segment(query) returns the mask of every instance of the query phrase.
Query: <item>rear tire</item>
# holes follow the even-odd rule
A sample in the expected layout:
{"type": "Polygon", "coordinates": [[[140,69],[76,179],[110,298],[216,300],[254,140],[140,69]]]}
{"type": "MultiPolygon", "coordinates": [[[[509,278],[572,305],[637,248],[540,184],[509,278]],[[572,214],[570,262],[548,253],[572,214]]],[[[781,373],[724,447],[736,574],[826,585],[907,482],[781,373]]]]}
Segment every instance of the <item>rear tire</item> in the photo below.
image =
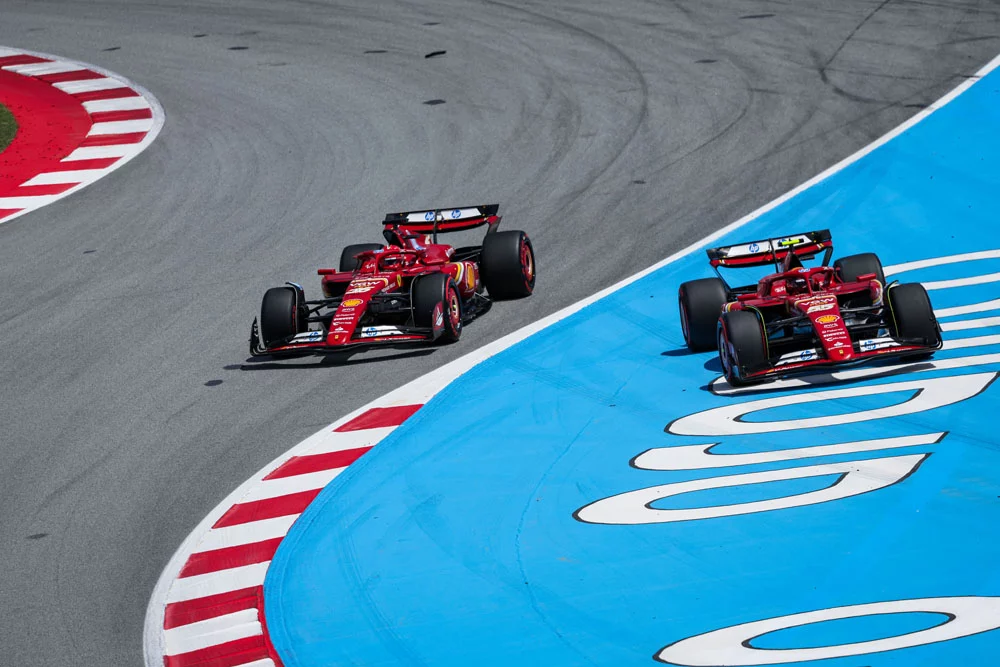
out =
{"type": "Polygon", "coordinates": [[[447,274],[438,273],[419,277],[414,282],[412,289],[412,302],[414,322],[415,326],[435,329],[441,326],[441,332],[436,341],[443,343],[455,342],[460,338],[463,328],[461,299],[456,285],[447,274]],[[436,321],[440,315],[440,322],[436,321]]]}
{"type": "Polygon", "coordinates": [[[533,248],[527,235],[522,231],[513,230],[487,234],[483,243],[480,262],[481,279],[491,298],[495,300],[523,298],[532,294],[536,278],[533,248]]]}
{"type": "Polygon", "coordinates": [[[726,379],[732,387],[752,383],[743,378],[741,369],[747,367],[760,370],[768,360],[763,328],[760,318],[752,311],[738,310],[723,313],[719,319],[717,330],[717,334],[720,359],[726,379]]]}
{"type": "Polygon", "coordinates": [[[897,338],[922,341],[931,348],[941,345],[941,333],[929,298],[923,285],[916,283],[911,284],[897,284],[888,291],[887,299],[891,313],[893,330],[897,338]]]}
{"type": "Polygon", "coordinates": [[[706,278],[682,283],[678,293],[681,327],[686,345],[693,352],[712,350],[717,348],[716,329],[723,306],[730,300],[724,281],[718,278],[706,278]]]}
{"type": "Polygon", "coordinates": [[[368,243],[364,244],[356,244],[345,247],[341,254],[338,271],[343,272],[352,272],[359,268],[360,262],[354,257],[360,252],[383,249],[385,245],[377,243],[368,243]]]}
{"type": "Polygon", "coordinates": [[[302,296],[296,288],[291,286],[282,286],[269,289],[264,295],[261,306],[260,336],[265,348],[269,347],[306,330],[308,323],[303,315],[302,296]]]}
{"type": "Polygon", "coordinates": [[[874,273],[884,288],[886,284],[882,263],[875,253],[862,253],[841,258],[834,262],[834,268],[839,271],[841,279],[845,282],[855,282],[859,276],[874,273]]]}

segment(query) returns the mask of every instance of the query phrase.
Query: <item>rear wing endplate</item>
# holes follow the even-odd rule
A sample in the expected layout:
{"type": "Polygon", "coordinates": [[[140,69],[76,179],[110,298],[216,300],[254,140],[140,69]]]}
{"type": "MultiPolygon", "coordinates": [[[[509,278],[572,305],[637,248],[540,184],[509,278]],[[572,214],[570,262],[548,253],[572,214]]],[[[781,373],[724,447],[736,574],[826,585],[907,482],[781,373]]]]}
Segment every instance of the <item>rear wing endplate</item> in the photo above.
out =
{"type": "MultiPolygon", "coordinates": [[[[712,267],[750,268],[782,263],[789,253],[800,259],[809,259],[823,250],[832,255],[833,244],[830,231],[826,229],[728,246],[707,249],[707,253],[712,267]]],[[[829,263],[829,257],[825,257],[824,264],[829,263]]]]}
{"type": "Polygon", "coordinates": [[[386,215],[383,224],[387,231],[396,227],[405,227],[406,230],[417,233],[441,233],[465,230],[488,224],[492,227],[499,223],[500,218],[496,215],[500,204],[465,207],[459,207],[392,213],[386,215]]]}

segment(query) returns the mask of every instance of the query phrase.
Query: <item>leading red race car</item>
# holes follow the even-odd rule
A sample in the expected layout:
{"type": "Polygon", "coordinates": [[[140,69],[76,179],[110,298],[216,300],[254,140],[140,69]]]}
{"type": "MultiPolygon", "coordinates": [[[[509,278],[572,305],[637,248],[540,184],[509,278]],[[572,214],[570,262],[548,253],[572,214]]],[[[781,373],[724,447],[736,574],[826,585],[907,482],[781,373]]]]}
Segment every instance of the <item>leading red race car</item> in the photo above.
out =
{"type": "Polygon", "coordinates": [[[388,244],[355,244],[343,249],[338,269],[319,269],[324,299],[307,302],[302,286],[291,282],[268,290],[263,298],[259,320],[255,319],[251,327],[250,352],[253,356],[335,352],[381,345],[388,346],[457,341],[465,324],[486,311],[495,300],[527,297],[534,291],[535,263],[532,245],[524,231],[496,231],[501,220],[494,205],[393,213],[385,217],[383,234],[388,244]],[[438,242],[438,234],[471,229],[486,225],[487,232],[481,245],[456,248],[438,242]]]}
{"type": "Polygon", "coordinates": [[[685,342],[692,351],[717,349],[727,381],[734,386],[759,382],[824,366],[838,366],[889,357],[925,358],[942,347],[941,332],[927,294],[922,284],[886,284],[881,262],[873,252],[840,258],[830,267],[833,245],[829,229],[709,249],[708,258],[718,277],[684,282],[679,289],[680,319],[685,342]],[[743,268],[766,266],[774,263],[778,271],[762,278],[754,285],[731,288],[723,278],[718,267],[743,268]],[[810,259],[823,251],[821,266],[806,269],[801,261],[810,259]]]}

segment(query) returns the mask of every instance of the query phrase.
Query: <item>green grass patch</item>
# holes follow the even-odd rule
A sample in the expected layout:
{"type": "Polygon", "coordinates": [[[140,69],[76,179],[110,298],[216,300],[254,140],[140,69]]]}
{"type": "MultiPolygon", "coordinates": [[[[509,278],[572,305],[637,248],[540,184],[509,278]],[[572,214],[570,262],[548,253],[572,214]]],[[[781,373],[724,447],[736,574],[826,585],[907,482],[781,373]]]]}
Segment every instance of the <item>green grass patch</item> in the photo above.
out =
{"type": "Polygon", "coordinates": [[[13,116],[7,108],[0,104],[0,152],[7,148],[15,136],[17,129],[17,124],[13,116]]]}

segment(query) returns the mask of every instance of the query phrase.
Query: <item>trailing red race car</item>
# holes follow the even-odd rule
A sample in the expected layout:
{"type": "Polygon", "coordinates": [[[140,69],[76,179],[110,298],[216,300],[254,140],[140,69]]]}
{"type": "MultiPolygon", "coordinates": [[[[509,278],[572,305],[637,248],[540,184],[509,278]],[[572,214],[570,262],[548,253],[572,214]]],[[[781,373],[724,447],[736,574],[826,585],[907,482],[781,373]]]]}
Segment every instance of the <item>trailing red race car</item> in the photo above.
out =
{"type": "Polygon", "coordinates": [[[919,284],[886,284],[881,263],[876,254],[866,253],[841,258],[829,266],[834,249],[829,229],[706,250],[711,264],[718,277],[684,282],[679,289],[680,320],[686,344],[693,351],[717,349],[727,381],[733,386],[759,382],[819,367],[858,363],[889,357],[925,358],[942,347],[941,332],[925,289],[919,284]],[[753,285],[732,288],[722,277],[718,267],[749,268],[774,264],[778,272],[765,276],[753,285]],[[824,252],[820,267],[804,268],[802,262],[824,252]]]}
{"type": "Polygon", "coordinates": [[[249,349],[253,356],[332,352],[376,346],[394,346],[459,340],[464,325],[488,310],[494,300],[527,297],[534,291],[535,263],[531,242],[523,231],[496,231],[501,219],[496,205],[392,213],[385,217],[383,234],[388,244],[356,244],[343,249],[338,269],[319,269],[324,299],[307,302],[302,286],[292,283],[269,289],[262,299],[260,318],[253,321],[249,349]],[[481,226],[488,227],[482,245],[456,248],[438,242],[438,234],[471,229],[481,226]]]}

